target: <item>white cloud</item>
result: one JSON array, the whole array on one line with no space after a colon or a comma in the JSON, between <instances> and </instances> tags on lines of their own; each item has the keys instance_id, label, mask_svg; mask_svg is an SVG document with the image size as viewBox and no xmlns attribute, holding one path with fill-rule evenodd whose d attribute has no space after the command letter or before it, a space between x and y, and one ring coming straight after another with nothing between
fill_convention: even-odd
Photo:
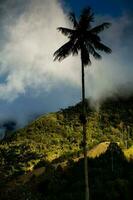
<instances>
[{"instance_id":1,"label":"white cloud","mask_svg":"<svg viewBox=\"0 0 133 200\"><path fill-rule=\"evenodd\" d=\"M33 0L29 7L22 15L18 16L18 19L7 25L5 30L8 34L8 40L0 51L1 63L1 72L6 75L6 83L0 85L0 98L3 99L12 100L22 93L26 92L26 88L42 88L46 90L46 91L54 87L62 82L68 82L68 84L78 84L77 76L79 76L77 68L77 62L75 58L69 58L61 64L57 62L53 62L53 54L56 49L64 42L64 38L57 32L56 28L60 25L69 26L60 4L56 0L52 1L47 0L43 1L41 0L37 1ZM76 64L74 66L73 62Z\"/></svg>"},{"instance_id":2,"label":"white cloud","mask_svg":"<svg viewBox=\"0 0 133 200\"><path fill-rule=\"evenodd\" d=\"M77 87L80 91L81 85L81 76L80 57L71 57L71 56L60 63L58 62L53 62L53 53L67 40L55 29L59 26L69 27L69 23L60 3L56 0L51 1L47 0L31 0L21 9L19 6L8 12L9 16L3 16L5 17L3 29L6 36L1 39L2 43L0 51L0 66L1 80L5 76L5 81L0 83L0 100L12 101L12 102L24 95L25 97L29 95L30 90L33 96L39 95L43 99L46 93L50 94L57 89L60 88L72 88L73 92ZM108 21L112 22L112 27L103 34L101 36L107 45L111 46L113 52L112 55L103 55L103 60L97 62L92 59L92 66L86 69L86 92L88 98L90 96L94 99L104 98L119 93L119 88L124 88L125 91L132 91L133 81L133 70L132 63L133 59L131 55L132 54L133 40L132 34L127 35L126 30L133 27L132 19L127 16L129 15L124 15L121 17L114 19L108 16L98 16L98 22ZM61 95L53 104L58 104L60 100L60 108L62 106L64 101L72 102L69 100L74 98L72 94L67 100L65 92L62 90L62 102L61 100ZM30 108L30 114L34 109L34 107ZM7 109L4 115L8 115ZM19 109L17 116L20 114L20 110ZM15 5L16 0L12 1ZM21 10L20 15L18 10ZM29 107L26 112L27 115Z\"/></svg>"}]
</instances>

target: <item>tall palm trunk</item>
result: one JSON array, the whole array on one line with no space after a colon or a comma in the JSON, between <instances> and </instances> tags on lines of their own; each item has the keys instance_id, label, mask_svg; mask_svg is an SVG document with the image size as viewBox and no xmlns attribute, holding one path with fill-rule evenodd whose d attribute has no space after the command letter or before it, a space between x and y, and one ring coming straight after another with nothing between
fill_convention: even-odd
<instances>
[{"instance_id":1,"label":"tall palm trunk","mask_svg":"<svg viewBox=\"0 0 133 200\"><path fill-rule=\"evenodd\" d=\"M57 50L54 54L54 60L58 60L61 61L67 57L71 54L74 55L78 55L79 51L81 54L81 59L82 65L81 63L82 75L82 106L81 121L83 128L83 142L84 162L84 166L85 186L85 200L89 200L89 193L88 174L88 170L87 153L87 149L86 140L87 142L86 133L86 117L85 96L85 90L84 71L84 67L88 65L91 65L90 55L91 55L95 58L100 60L101 56L97 50L103 51L107 53L111 53L111 49L103 44L98 34L106 28L109 28L110 24L111 23L104 23L92 28L91 24L94 20L94 15L90 7L85 7L87 8L84 8L80 15L79 20L77 20L75 15L74 13L70 13L69 15L69 19L72 23L73 27L73 29L71 29L63 27L58 27L58 30L63 34L68 37L69 40Z\"/></svg>"},{"instance_id":2,"label":"tall palm trunk","mask_svg":"<svg viewBox=\"0 0 133 200\"><path fill-rule=\"evenodd\" d=\"M85 200L89 200L89 191L88 176L88 168L87 153L87 144L86 129L86 114L85 99L85 83L84 70L84 66L82 58L82 54L81 56L82 70L82 117L83 133L83 145L84 161L84 168L85 184Z\"/></svg>"}]
</instances>

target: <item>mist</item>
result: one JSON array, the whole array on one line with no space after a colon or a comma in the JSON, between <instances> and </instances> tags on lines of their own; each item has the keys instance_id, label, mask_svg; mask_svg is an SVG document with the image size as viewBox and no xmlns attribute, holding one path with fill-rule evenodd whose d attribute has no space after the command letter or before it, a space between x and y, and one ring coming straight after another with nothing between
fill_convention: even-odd
<instances>
[{"instance_id":1,"label":"mist","mask_svg":"<svg viewBox=\"0 0 133 200\"><path fill-rule=\"evenodd\" d=\"M80 59L78 56L74 57L71 56L60 63L53 61L53 54L67 39L59 33L56 29L59 26L70 27L70 25L67 16L67 10L65 10L61 1L55 0L51 1L47 0L32 0L27 2L26 0L21 1L17 0L11 1L7 0L0 3L1 16L0 59L0 114L0 120L3 121L11 119L15 120L21 126L23 126L36 116L49 112L52 112L69 105L72 105L81 100L81 74ZM133 92L133 69L132 65L133 61L132 51L133 45L133 36L132 32L133 28L133 17L128 13L123 13L123 15L114 19L112 16L96 16L96 23L107 21L112 22L112 27L101 35L104 43L112 48L112 54L108 55L102 54L103 58L101 61L95 61L92 57L92 66L85 69L86 75L86 93L87 97L95 101L100 101L109 97L120 95L131 95Z\"/></svg>"}]
</instances>

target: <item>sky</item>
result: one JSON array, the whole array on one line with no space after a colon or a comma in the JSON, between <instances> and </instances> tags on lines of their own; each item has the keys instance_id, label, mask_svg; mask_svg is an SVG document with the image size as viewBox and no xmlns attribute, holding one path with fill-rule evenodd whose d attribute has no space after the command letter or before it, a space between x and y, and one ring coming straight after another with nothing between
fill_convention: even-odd
<instances>
[{"instance_id":1,"label":"sky","mask_svg":"<svg viewBox=\"0 0 133 200\"><path fill-rule=\"evenodd\" d=\"M72 0L28 0L0 0L0 87L0 126L7 120L12 120L16 121L19 127L26 125L29 121L38 116L48 112L53 112L65 107L73 105L81 100L81 86L80 61L79 57L70 57L59 63L53 61L53 52L68 40L55 29L59 26L70 27L70 23L67 16L69 11L74 11L78 17L82 8L87 5L91 6L95 14L95 20L94 24L99 24L107 21L112 23L111 28L102 33L101 37L105 44L112 48L112 55L102 54L103 59L100 61L95 61L92 57L92 66L85 69L86 77L86 97L91 98L93 102L100 102L107 97L121 95L126 96L133 93L133 66L132 68L133 58L132 54L133 46L133 17L132 13L133 7L133 0L85 0L80 1Z\"/></svg>"},{"instance_id":2,"label":"sky","mask_svg":"<svg viewBox=\"0 0 133 200\"><path fill-rule=\"evenodd\" d=\"M65 4L69 6L75 13L79 14L82 8L88 5L90 5L93 10L97 13L104 15L109 14L112 16L117 17L121 15L125 12L128 12L133 10L133 4L132 0L78 0L80 1L72 0L65 0Z\"/></svg>"}]
</instances>

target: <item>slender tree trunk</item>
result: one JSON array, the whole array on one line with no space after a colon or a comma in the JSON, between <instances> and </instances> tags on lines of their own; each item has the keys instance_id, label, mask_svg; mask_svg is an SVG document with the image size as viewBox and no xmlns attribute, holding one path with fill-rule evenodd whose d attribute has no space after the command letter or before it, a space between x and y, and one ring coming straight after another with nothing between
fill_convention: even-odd
<instances>
[{"instance_id":1,"label":"slender tree trunk","mask_svg":"<svg viewBox=\"0 0 133 200\"><path fill-rule=\"evenodd\" d=\"M86 129L86 114L85 99L85 85L84 70L84 65L82 61L82 57L81 55L82 69L82 117L83 133L83 145L84 161L84 168L85 184L85 200L89 200L89 191L88 176L88 166L87 151L87 144Z\"/></svg>"}]
</instances>

